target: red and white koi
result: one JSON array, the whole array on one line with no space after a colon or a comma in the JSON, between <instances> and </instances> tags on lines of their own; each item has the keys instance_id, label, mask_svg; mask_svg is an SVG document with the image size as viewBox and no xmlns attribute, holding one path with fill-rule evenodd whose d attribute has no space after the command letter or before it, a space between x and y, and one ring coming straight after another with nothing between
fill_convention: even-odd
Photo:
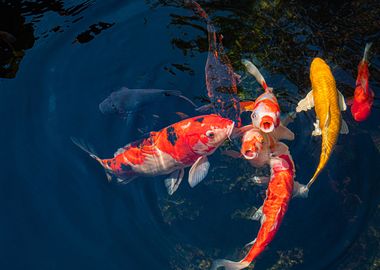
<instances>
[{"instance_id":1,"label":"red and white koi","mask_svg":"<svg viewBox=\"0 0 380 270\"><path fill-rule=\"evenodd\" d=\"M351 112L354 119L359 122L365 120L369 117L374 100L374 91L370 88L369 83L369 72L368 65L369 67L368 57L368 53L372 43L367 43L365 47L364 53L363 57L358 66L358 74L356 82L356 87L351 108Z\"/></svg>"},{"instance_id":2,"label":"red and white koi","mask_svg":"<svg viewBox=\"0 0 380 270\"><path fill-rule=\"evenodd\" d=\"M230 120L217 115L205 115L186 119L171 125L157 132L151 132L149 137L129 144L122 148L116 151L113 158L106 159L102 159L98 157L75 140L73 142L95 159L104 167L109 181L114 175L121 182L127 183L140 176L153 176L171 174L165 181L165 184L170 195L176 191L184 175L184 168L191 166L188 180L191 187L194 187L206 177L210 165L208 161L207 156L212 154L226 139L230 137L234 127L234 122Z\"/></svg>"},{"instance_id":3,"label":"red and white koi","mask_svg":"<svg viewBox=\"0 0 380 270\"><path fill-rule=\"evenodd\" d=\"M264 78L260 72L254 64L248 60L244 59L243 58L242 63L246 67L248 72L253 75L263 88L265 92L259 96L255 101L253 105L249 103L250 109L245 108L241 111L248 110L252 111L251 117L253 125L259 128L264 132L267 133L271 132L280 125L280 108L277 99L273 93L273 89L268 86Z\"/></svg>"},{"instance_id":4,"label":"red and white koi","mask_svg":"<svg viewBox=\"0 0 380 270\"><path fill-rule=\"evenodd\" d=\"M251 242L252 246L247 255L240 261L236 262L224 259L214 260L211 270L215 270L222 266L227 270L232 270L243 269L249 266L252 261L256 259L258 255L262 253L267 246L273 239L280 226L288 207L289 202L293 195L295 168L290 153L286 150L285 152L270 158L269 163L271 170L271 175L266 193L266 198L260 211L261 215L261 226L255 240Z\"/></svg>"}]
</instances>

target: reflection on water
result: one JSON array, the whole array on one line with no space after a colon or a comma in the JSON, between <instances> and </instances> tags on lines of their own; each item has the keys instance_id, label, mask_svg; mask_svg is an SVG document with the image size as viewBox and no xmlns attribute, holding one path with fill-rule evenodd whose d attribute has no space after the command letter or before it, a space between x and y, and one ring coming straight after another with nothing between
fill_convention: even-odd
<instances>
[{"instance_id":1,"label":"reflection on water","mask_svg":"<svg viewBox=\"0 0 380 270\"><path fill-rule=\"evenodd\" d=\"M80 3L66 7L63 1L58 0L48 1L19 1L5 0L0 2L0 31L4 31L14 36L15 40L12 44L5 42L0 36L0 78L15 78L20 63L24 55L24 51L33 47L36 39L48 37L50 32L63 32L63 25L52 25L48 23L49 30L40 33L40 36L35 36L34 26L41 21L44 14L48 12L55 12L60 16L64 16L70 18L74 18L71 23L74 23L81 19L78 15L88 7L94 1L81 1ZM65 22L66 24L71 19L66 19Z\"/></svg>"},{"instance_id":2,"label":"reflection on water","mask_svg":"<svg viewBox=\"0 0 380 270\"><path fill-rule=\"evenodd\" d=\"M114 24L115 23L111 23L99 22L99 23L91 25L89 28L89 30L87 30L81 33L76 37L75 42L84 43L91 41L95 36L95 35L99 35L102 31L107 29L113 26Z\"/></svg>"},{"instance_id":3,"label":"reflection on water","mask_svg":"<svg viewBox=\"0 0 380 270\"><path fill-rule=\"evenodd\" d=\"M124 86L134 89L177 89L201 106L205 100L204 68L208 47L205 23L184 6L182 1L4 1L0 2L0 30L14 36L15 41L0 38L0 78L0 87L0 108L3 130L0 134L2 145L0 193L1 213L4 220L0 226L0 269L209 269L212 259L223 257L233 259L242 258L242 246L255 238L260 224L249 219L265 197L265 190L251 182L252 176L269 173L251 168L246 161L232 159L218 152L210 157L211 168L209 174L202 184L192 190L185 181L171 198L166 193L162 178L137 180L127 185L107 184L102 168L72 145L69 136L78 136L93 144L101 157L109 156L117 148L151 130L157 130L180 119L184 115L194 116L194 108L179 102L152 105L151 111L160 111L157 118L143 112L126 119L102 114L97 106L111 93ZM255 98L261 90L253 78L245 73L239 60L246 58L253 60L275 92L284 114L293 111L299 99L310 90L309 65L312 58L318 55L326 59L333 71L339 88L347 97L352 95L359 62L366 42L374 41L370 58L370 85L379 94L380 62L379 56L380 8L376 1L325 2L246 1L200 1L223 36L223 44L236 72L243 76L238 90L241 98ZM380 141L379 110L375 109L367 121L359 124L353 121L349 112L342 113L350 127L350 135L340 138L328 165L306 200L294 199L275 239L256 263L255 269L378 269L380 261L380 191L379 187ZM307 183L319 159L320 139L310 137L314 114L299 114L289 126L296 134L296 140L289 144L297 169L297 181ZM232 148L227 142L221 150Z\"/></svg>"}]
</instances>

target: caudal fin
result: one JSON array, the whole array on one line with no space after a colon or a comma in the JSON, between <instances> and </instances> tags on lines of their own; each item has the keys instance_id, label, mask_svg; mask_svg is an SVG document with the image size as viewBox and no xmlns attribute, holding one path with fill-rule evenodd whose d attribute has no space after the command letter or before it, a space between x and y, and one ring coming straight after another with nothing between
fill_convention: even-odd
<instances>
[{"instance_id":1,"label":"caudal fin","mask_svg":"<svg viewBox=\"0 0 380 270\"><path fill-rule=\"evenodd\" d=\"M199 16L205 19L209 24L210 20L207 14L203 9L196 1L190 0L186 0L185 3L187 5L191 7L194 11Z\"/></svg>"},{"instance_id":2,"label":"caudal fin","mask_svg":"<svg viewBox=\"0 0 380 270\"><path fill-rule=\"evenodd\" d=\"M85 143L85 142L78 139L74 137L71 137L72 142L81 149L85 152L87 153L93 158L99 162L102 166L104 169L104 166L101 159L96 155L89 145ZM112 178L111 174L105 169L106 176L109 182L110 180L111 182Z\"/></svg>"},{"instance_id":3,"label":"caudal fin","mask_svg":"<svg viewBox=\"0 0 380 270\"><path fill-rule=\"evenodd\" d=\"M370 49L372 45L372 41L371 43L367 43L365 47L364 53L362 61L364 61L368 62L368 57L369 49Z\"/></svg>"},{"instance_id":4,"label":"caudal fin","mask_svg":"<svg viewBox=\"0 0 380 270\"><path fill-rule=\"evenodd\" d=\"M246 59L242 59L241 61L242 63L246 68L249 73L255 77L258 83L266 90L268 89L268 87L264 78L256 66L250 61Z\"/></svg>"},{"instance_id":5,"label":"caudal fin","mask_svg":"<svg viewBox=\"0 0 380 270\"><path fill-rule=\"evenodd\" d=\"M208 35L209 43L209 50L212 51L218 51L218 47L216 35L216 31L214 25L213 25L211 20L203 8L195 1L191 0L187 0L186 2L185 0L186 5L187 5L192 8L195 14L196 14L205 20L207 24Z\"/></svg>"},{"instance_id":6,"label":"caudal fin","mask_svg":"<svg viewBox=\"0 0 380 270\"><path fill-rule=\"evenodd\" d=\"M238 270L243 269L249 266L249 263L244 261L235 262L233 261L223 259L220 259L213 261L213 266L212 264L211 270L216 270L220 268L220 267L224 267L225 270Z\"/></svg>"}]
</instances>

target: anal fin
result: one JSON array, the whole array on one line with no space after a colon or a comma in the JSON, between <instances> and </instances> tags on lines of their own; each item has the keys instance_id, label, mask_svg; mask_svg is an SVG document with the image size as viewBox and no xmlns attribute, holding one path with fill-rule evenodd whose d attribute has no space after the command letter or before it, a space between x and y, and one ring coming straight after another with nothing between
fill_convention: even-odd
<instances>
[{"instance_id":1,"label":"anal fin","mask_svg":"<svg viewBox=\"0 0 380 270\"><path fill-rule=\"evenodd\" d=\"M340 134L347 134L349 133L349 129L347 124L345 120L343 119L342 118L341 125Z\"/></svg>"},{"instance_id":2,"label":"anal fin","mask_svg":"<svg viewBox=\"0 0 380 270\"><path fill-rule=\"evenodd\" d=\"M278 140L284 140L282 139L293 141L295 136L293 132L286 127L281 124L273 131L273 134L276 138Z\"/></svg>"}]
</instances>

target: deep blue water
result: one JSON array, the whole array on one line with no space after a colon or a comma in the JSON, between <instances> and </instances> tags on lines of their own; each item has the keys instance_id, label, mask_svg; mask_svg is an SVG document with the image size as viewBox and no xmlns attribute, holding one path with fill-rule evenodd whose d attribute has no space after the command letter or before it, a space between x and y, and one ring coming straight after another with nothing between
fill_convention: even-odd
<instances>
[{"instance_id":1,"label":"deep blue water","mask_svg":"<svg viewBox=\"0 0 380 270\"><path fill-rule=\"evenodd\" d=\"M126 119L111 115L103 115L97 107L101 101L120 87L174 89L180 90L200 105L205 94L204 66L207 56L207 36L204 23L179 1L71 1L28 2L0 1L0 31L7 31L15 36L16 69L4 44L0 43L2 49L0 81L1 148L0 215L0 269L207 269L212 259L220 258L241 259L243 246L255 238L259 224L246 218L252 209L261 205L265 191L249 182L250 177L258 173L243 160L232 160L216 152L210 159L211 169L206 179L192 190L185 180L173 196L167 196L162 177L154 179L139 179L127 185L108 183L101 167L72 143L69 137L74 136L91 143L101 157L109 157L119 147L142 136L146 132L159 129L181 119L175 112L196 115L192 107L180 100L170 99L164 104L153 104L150 112L142 111ZM380 96L380 23L380 7L375 1L327 4L315 2L247 1L208 1L200 2L224 37L224 45L235 69L243 77L239 89L241 97L256 97L261 90L253 78L245 74L240 62L242 57L254 59L269 84L274 87L284 114L294 110L297 102L310 90L309 67L313 57L322 56L332 68L339 89L348 97L352 95L359 62L366 42L373 41L370 61L371 85L376 95ZM380 172L380 107L377 99L370 119L360 124L353 121L349 111L342 113L350 127L350 134L340 137L328 165L313 186L308 199L294 199L275 239L257 261L255 269L380 269ZM310 137L314 113L301 113L289 127L296 133L296 140L288 144L296 164L298 182L305 183L309 180L319 160L320 139Z\"/></svg>"}]
</instances>

